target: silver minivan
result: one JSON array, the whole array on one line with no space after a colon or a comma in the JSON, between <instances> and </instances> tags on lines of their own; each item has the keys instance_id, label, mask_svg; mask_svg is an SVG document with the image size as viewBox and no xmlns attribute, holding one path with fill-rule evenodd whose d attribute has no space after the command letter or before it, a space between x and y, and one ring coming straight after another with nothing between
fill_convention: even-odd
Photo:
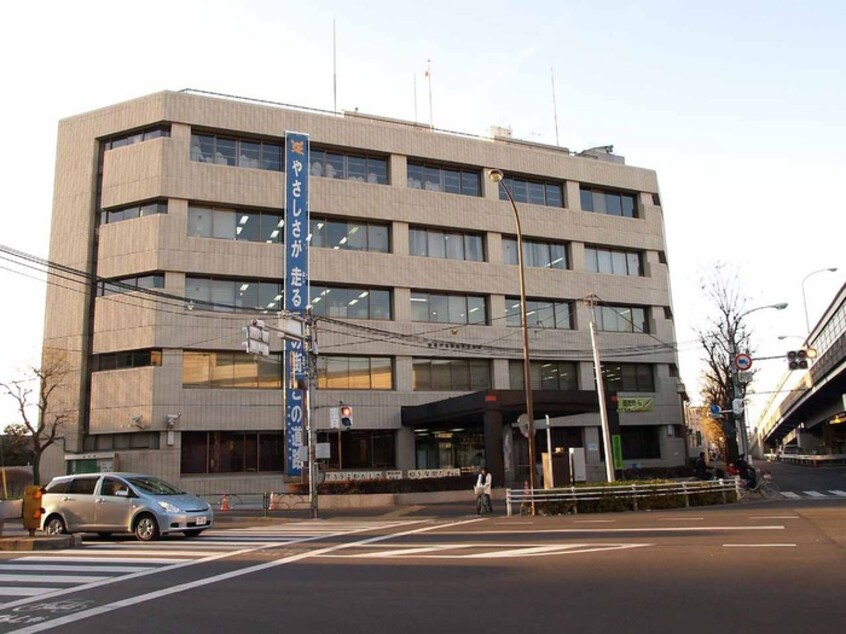
<instances>
[{"instance_id":1,"label":"silver minivan","mask_svg":"<svg viewBox=\"0 0 846 634\"><path fill-rule=\"evenodd\" d=\"M187 493L156 477L141 473L104 473L80 474L56 477L46 487L42 498L43 516L43 530L52 535L66 533L93 532L105 537L114 533L134 534L140 541L151 541L164 534L180 532L189 537L198 535L213 525L213 512L210 505L198 497Z\"/></svg>"}]
</instances>

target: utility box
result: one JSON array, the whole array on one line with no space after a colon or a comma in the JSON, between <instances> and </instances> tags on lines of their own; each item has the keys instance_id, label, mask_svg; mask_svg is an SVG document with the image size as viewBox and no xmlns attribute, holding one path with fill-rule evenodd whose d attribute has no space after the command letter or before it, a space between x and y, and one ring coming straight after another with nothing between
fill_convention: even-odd
<instances>
[{"instance_id":1,"label":"utility box","mask_svg":"<svg viewBox=\"0 0 846 634\"><path fill-rule=\"evenodd\" d=\"M565 486L569 486L571 482L571 476L568 455L563 448L556 448L551 457L549 453L542 453L543 471L543 488L548 489Z\"/></svg>"},{"instance_id":2,"label":"utility box","mask_svg":"<svg viewBox=\"0 0 846 634\"><path fill-rule=\"evenodd\" d=\"M587 482L586 469L585 449L582 447L577 447L575 448L569 448L568 453L569 462L574 482Z\"/></svg>"}]
</instances>

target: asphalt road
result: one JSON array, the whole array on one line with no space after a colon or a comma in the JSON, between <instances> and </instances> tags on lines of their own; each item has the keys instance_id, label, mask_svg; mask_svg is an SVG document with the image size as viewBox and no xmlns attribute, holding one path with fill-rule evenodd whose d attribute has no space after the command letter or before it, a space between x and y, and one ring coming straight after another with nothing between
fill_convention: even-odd
<instances>
[{"instance_id":1,"label":"asphalt road","mask_svg":"<svg viewBox=\"0 0 846 634\"><path fill-rule=\"evenodd\" d=\"M55 628L68 633L157 631L162 632L559 632L816 632L836 631L842 627L844 610L841 600L846 541L846 498L745 503L733 506L660 512L527 518L459 516L434 519L393 517L264 523L254 528L215 529L194 540L167 539L148 546L128 539L90 540L85 548L20 560L21 552L0 560L0 582L18 583L22 593L58 577L51 592L2 598L0 632L32 632ZM110 575L110 567L128 569Z\"/></svg>"}]
</instances>

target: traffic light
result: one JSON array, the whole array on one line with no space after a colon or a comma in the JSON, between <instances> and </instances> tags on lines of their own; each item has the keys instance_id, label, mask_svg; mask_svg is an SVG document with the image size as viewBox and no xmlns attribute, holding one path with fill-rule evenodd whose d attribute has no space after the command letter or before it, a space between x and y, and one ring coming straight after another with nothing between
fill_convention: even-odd
<instances>
[{"instance_id":1,"label":"traffic light","mask_svg":"<svg viewBox=\"0 0 846 634\"><path fill-rule=\"evenodd\" d=\"M351 406L347 405L342 405L340 408L340 420L342 429L348 429L352 428L353 424L353 411Z\"/></svg>"},{"instance_id":2,"label":"traffic light","mask_svg":"<svg viewBox=\"0 0 846 634\"><path fill-rule=\"evenodd\" d=\"M787 352L788 365L789 370L793 370L808 369L808 352L803 349L792 351Z\"/></svg>"},{"instance_id":3,"label":"traffic light","mask_svg":"<svg viewBox=\"0 0 846 634\"><path fill-rule=\"evenodd\" d=\"M41 520L44 510L41 506L42 501L43 489L37 485L30 485L25 488L24 493L22 507L22 519L24 528L29 530L30 536L34 535L34 531L41 528Z\"/></svg>"}]
</instances>

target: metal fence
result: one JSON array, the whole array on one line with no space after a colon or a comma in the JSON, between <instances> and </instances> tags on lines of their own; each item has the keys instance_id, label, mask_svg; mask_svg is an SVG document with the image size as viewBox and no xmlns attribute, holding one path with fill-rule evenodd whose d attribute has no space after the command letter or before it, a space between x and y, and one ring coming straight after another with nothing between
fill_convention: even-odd
<instances>
[{"instance_id":1,"label":"metal fence","mask_svg":"<svg viewBox=\"0 0 846 634\"><path fill-rule=\"evenodd\" d=\"M618 486L571 487L548 489L507 489L506 494L506 503L507 513L510 517L516 509L520 513L528 512L532 505L545 507L556 507L566 512L579 513L579 505L595 507L599 503L604 503L611 508L606 510L638 510L642 508L654 508L654 500L663 498L663 507L684 506L698 505L703 498L714 499L726 503L737 501L740 497L739 484L735 479L728 480L721 479L705 481L692 481L652 484L630 484Z\"/></svg>"},{"instance_id":2,"label":"metal fence","mask_svg":"<svg viewBox=\"0 0 846 634\"><path fill-rule=\"evenodd\" d=\"M268 516L269 511L280 510L310 509L308 495L295 495L284 493L265 492L261 493L211 493L198 495L211 505L218 512L235 511L259 511Z\"/></svg>"}]
</instances>

